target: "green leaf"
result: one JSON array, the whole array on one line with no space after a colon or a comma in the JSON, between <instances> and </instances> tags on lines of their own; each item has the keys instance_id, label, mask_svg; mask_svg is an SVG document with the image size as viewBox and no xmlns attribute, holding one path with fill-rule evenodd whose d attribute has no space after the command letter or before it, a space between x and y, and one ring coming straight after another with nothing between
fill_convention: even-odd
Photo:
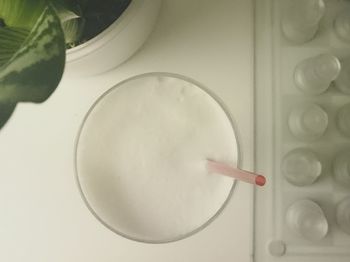
<instances>
[{"instance_id":1,"label":"green leaf","mask_svg":"<svg viewBox=\"0 0 350 262\"><path fill-rule=\"evenodd\" d=\"M4 23L8 26L12 27L25 28L29 30L35 25L38 18L42 13L45 8L46 8L48 3L47 0L0 0L0 18L3 19Z\"/></svg>"},{"instance_id":2,"label":"green leaf","mask_svg":"<svg viewBox=\"0 0 350 262\"><path fill-rule=\"evenodd\" d=\"M11 116L16 106L16 103L2 104L0 102L0 129L4 126L7 121Z\"/></svg>"},{"instance_id":3,"label":"green leaf","mask_svg":"<svg viewBox=\"0 0 350 262\"><path fill-rule=\"evenodd\" d=\"M45 8L34 26L25 40L17 51L0 69L0 104L9 104L21 101L42 102L48 98L55 89L59 83L63 73L65 61L65 48L64 37L59 18L50 4ZM18 41L14 41L13 47L18 45ZM4 38L1 34L0 38Z\"/></svg>"},{"instance_id":4,"label":"green leaf","mask_svg":"<svg viewBox=\"0 0 350 262\"><path fill-rule=\"evenodd\" d=\"M82 14L80 6L78 5L76 1L68 0L50 0L52 3L62 23L67 21L73 19L81 17L81 13Z\"/></svg>"},{"instance_id":5,"label":"green leaf","mask_svg":"<svg viewBox=\"0 0 350 262\"><path fill-rule=\"evenodd\" d=\"M51 0L60 19L63 31L64 31L67 47L71 47L75 45L75 43L79 41L83 31L85 23L85 19L81 17L82 15L82 10L77 0Z\"/></svg>"},{"instance_id":6,"label":"green leaf","mask_svg":"<svg viewBox=\"0 0 350 262\"><path fill-rule=\"evenodd\" d=\"M0 27L0 67L10 60L11 58L17 51L21 46L29 34L30 32L29 30L17 28L4 27Z\"/></svg>"},{"instance_id":7,"label":"green leaf","mask_svg":"<svg viewBox=\"0 0 350 262\"><path fill-rule=\"evenodd\" d=\"M62 28L64 32L66 45L67 44L74 46L74 44L80 40L84 28L85 20L82 18L77 18L75 19L71 19L62 23Z\"/></svg>"}]
</instances>

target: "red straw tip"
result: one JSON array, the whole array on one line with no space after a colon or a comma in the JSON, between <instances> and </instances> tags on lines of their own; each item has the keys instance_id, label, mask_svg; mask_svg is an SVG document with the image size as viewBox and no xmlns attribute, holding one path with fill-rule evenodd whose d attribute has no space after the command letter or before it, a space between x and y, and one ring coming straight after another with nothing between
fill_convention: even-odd
<instances>
[{"instance_id":1,"label":"red straw tip","mask_svg":"<svg viewBox=\"0 0 350 262\"><path fill-rule=\"evenodd\" d=\"M261 175L257 175L255 179L255 183L260 186L262 186L266 183L266 179L265 177Z\"/></svg>"}]
</instances>

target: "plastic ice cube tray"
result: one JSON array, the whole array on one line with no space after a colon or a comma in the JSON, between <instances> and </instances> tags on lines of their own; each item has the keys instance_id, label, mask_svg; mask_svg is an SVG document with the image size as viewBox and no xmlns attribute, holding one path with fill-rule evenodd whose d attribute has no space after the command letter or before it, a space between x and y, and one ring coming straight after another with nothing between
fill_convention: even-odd
<instances>
[{"instance_id":1,"label":"plastic ice cube tray","mask_svg":"<svg viewBox=\"0 0 350 262\"><path fill-rule=\"evenodd\" d=\"M255 57L256 87L256 171L265 174L268 180L267 186L255 192L254 262L276 261L334 261L341 262L350 261L350 177L350 41L350 0L256 0L256 53ZM311 7L319 7L321 19L306 10ZM288 30L302 30L287 36L284 31L283 23L288 23ZM304 27L300 26L300 20L310 24ZM315 19L302 18L305 14L309 16L314 15ZM299 11L293 19L293 8ZM293 34L298 38L293 42ZM301 81L305 85L300 88Z\"/></svg>"}]
</instances>

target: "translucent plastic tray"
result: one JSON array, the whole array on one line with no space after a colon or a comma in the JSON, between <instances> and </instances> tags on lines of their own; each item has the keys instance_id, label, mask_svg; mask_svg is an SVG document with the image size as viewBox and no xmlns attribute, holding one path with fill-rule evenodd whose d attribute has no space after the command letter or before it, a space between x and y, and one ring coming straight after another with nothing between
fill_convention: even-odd
<instances>
[{"instance_id":1,"label":"translucent plastic tray","mask_svg":"<svg viewBox=\"0 0 350 262\"><path fill-rule=\"evenodd\" d=\"M343 134L339 129L337 122L338 112L345 105L350 103L350 95L342 92L336 88L333 81L324 93L317 95L307 95L296 87L294 79L294 72L296 67L301 61L322 54L332 54L341 61L346 57L350 57L350 42L345 41L336 34L334 28L334 22L341 12L350 7L350 1L342 0L325 0L325 13L320 22L319 28L313 39L304 43L294 43L286 38L281 29L281 22L286 13L282 13L288 1L278 0L256 0L256 40L255 53L256 91L256 170L266 175L268 179L267 188L257 190L255 194L255 208L254 261L308 261L334 261L341 262L350 261L350 234L345 233L337 223L336 214L337 205L345 198L350 196L350 187L342 185L334 180L334 161L337 155L345 150L350 149L350 137ZM294 231L286 221L288 207L301 200L311 201L320 207L328 224L327 234L318 240L310 240L299 233ZM283 158L296 148L303 148L316 154L322 166L322 172L315 182L309 185L297 186L287 181L282 170ZM307 104L316 104L328 114L328 124L324 133L319 138L308 140L297 138L290 130L288 120L291 112L295 109ZM346 115L348 122L350 115Z\"/></svg>"}]
</instances>

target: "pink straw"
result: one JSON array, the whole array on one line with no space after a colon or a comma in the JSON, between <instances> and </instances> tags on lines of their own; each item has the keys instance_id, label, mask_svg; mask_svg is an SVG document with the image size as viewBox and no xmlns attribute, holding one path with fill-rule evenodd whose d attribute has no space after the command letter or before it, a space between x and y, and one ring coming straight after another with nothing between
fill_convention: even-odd
<instances>
[{"instance_id":1,"label":"pink straw","mask_svg":"<svg viewBox=\"0 0 350 262\"><path fill-rule=\"evenodd\" d=\"M207 168L209 172L217 173L231 177L239 180L242 181L256 185L262 186L266 183L266 179L264 176L251 172L239 169L228 165L223 163L210 160L207 160Z\"/></svg>"}]
</instances>

